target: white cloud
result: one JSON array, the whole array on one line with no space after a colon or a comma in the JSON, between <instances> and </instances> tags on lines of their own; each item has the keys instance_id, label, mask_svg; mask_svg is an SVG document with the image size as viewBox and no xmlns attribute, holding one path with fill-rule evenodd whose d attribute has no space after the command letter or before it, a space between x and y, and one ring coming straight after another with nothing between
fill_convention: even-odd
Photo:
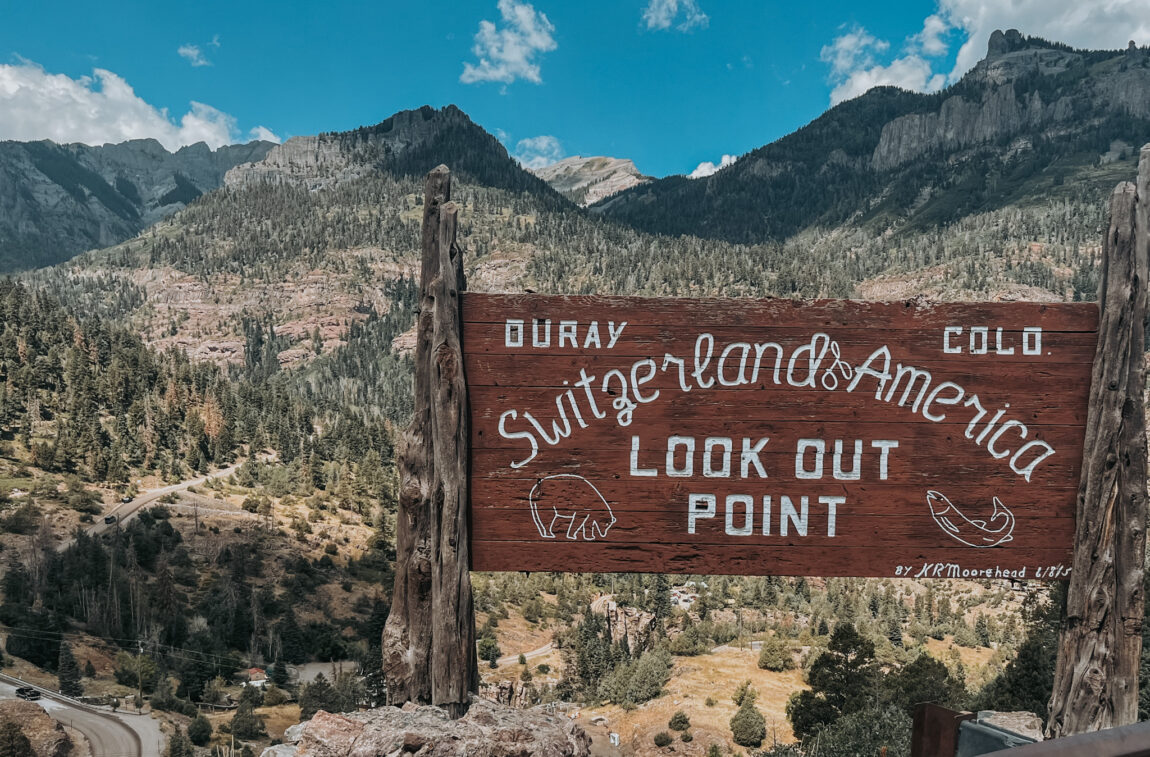
<instances>
[{"instance_id":1,"label":"white cloud","mask_svg":"<svg viewBox=\"0 0 1150 757\"><path fill-rule=\"evenodd\" d=\"M666 30L681 16L682 21L675 27L679 30L685 32L695 28L705 28L709 23L709 17L698 6L696 0L650 0L643 12L642 17L648 29Z\"/></svg>"},{"instance_id":2,"label":"white cloud","mask_svg":"<svg viewBox=\"0 0 1150 757\"><path fill-rule=\"evenodd\" d=\"M830 65L830 80L833 85L831 105L861 94L874 85L893 85L920 91L933 91L957 81L985 56L988 41L993 31L1013 28L1028 36L1036 36L1086 49L1115 49L1124 47L1131 39L1141 46L1150 43L1150 0L1107 0L1101 4L1078 0L937 0L936 12L924 19L922 30L906 40L898 56L886 63L879 62L878 57L889 49L889 43L875 38L859 26L842 35L823 49L820 58ZM942 62L928 60L947 54L951 35L962 40L953 67L948 71L940 67Z\"/></svg>"},{"instance_id":3,"label":"white cloud","mask_svg":"<svg viewBox=\"0 0 1150 757\"><path fill-rule=\"evenodd\" d=\"M22 61L14 65L0 65L0 139L25 140L50 139L59 143L78 142L97 145L141 138L155 138L170 151L202 140L213 148L239 141L235 118L209 105L192 101L188 112L176 122L165 109L158 109L140 98L123 78L108 70L95 69L92 77L83 76L75 80L64 74L50 74L34 62Z\"/></svg>"},{"instance_id":4,"label":"white cloud","mask_svg":"<svg viewBox=\"0 0 1150 757\"><path fill-rule=\"evenodd\" d=\"M736 162L738 156L723 154L718 165L709 161L701 162L687 177L691 179L707 178L721 169L731 165Z\"/></svg>"},{"instance_id":5,"label":"white cloud","mask_svg":"<svg viewBox=\"0 0 1150 757\"><path fill-rule=\"evenodd\" d=\"M820 52L820 60L831 65L832 77L843 77L855 70L873 65L875 60L875 54L885 52L889 47L889 43L876 38L860 26L856 26L850 31L836 38L831 45L824 46Z\"/></svg>"},{"instance_id":6,"label":"white cloud","mask_svg":"<svg viewBox=\"0 0 1150 757\"><path fill-rule=\"evenodd\" d=\"M857 96L876 86L894 86L917 91L934 91L945 85L945 76L933 73L931 64L923 55L938 55L946 51L946 43L943 36L948 28L938 16L930 16L924 23L923 31L909 39L902 56L885 65L878 63L878 56L890 49L889 42L876 38L861 26L856 26L821 49L820 59L831 66L830 80L834 85L830 97L832 105Z\"/></svg>"},{"instance_id":7,"label":"white cloud","mask_svg":"<svg viewBox=\"0 0 1150 757\"><path fill-rule=\"evenodd\" d=\"M188 60L193 67L210 66L211 62L205 58L202 51L198 45L188 44L180 46L177 50L178 55Z\"/></svg>"},{"instance_id":8,"label":"white cloud","mask_svg":"<svg viewBox=\"0 0 1150 757\"><path fill-rule=\"evenodd\" d=\"M536 11L531 4L514 0L499 0L498 6L504 26L499 29L493 22L481 20L472 51L479 60L477 64L466 62L459 81L466 83L493 81L509 84L520 78L536 83L541 83L540 67L536 59L539 54L557 49L557 44L553 37L554 27L544 14Z\"/></svg>"},{"instance_id":9,"label":"white cloud","mask_svg":"<svg viewBox=\"0 0 1150 757\"><path fill-rule=\"evenodd\" d=\"M951 25L939 15L935 14L927 17L924 21L923 28L919 33L912 38L912 42L916 44L924 55L931 56L945 55L949 47L944 37L951 29Z\"/></svg>"},{"instance_id":10,"label":"white cloud","mask_svg":"<svg viewBox=\"0 0 1150 757\"><path fill-rule=\"evenodd\" d=\"M178 55L188 60L193 67L210 66L212 65L211 61L207 59L203 49L198 45L189 43L179 46L177 50ZM206 46L219 50L221 43L217 33Z\"/></svg>"},{"instance_id":11,"label":"white cloud","mask_svg":"<svg viewBox=\"0 0 1150 757\"><path fill-rule=\"evenodd\" d=\"M260 140L272 142L278 144L282 142L281 138L269 129L261 125L250 130L249 135L250 139L255 140Z\"/></svg>"},{"instance_id":12,"label":"white cloud","mask_svg":"<svg viewBox=\"0 0 1150 757\"><path fill-rule=\"evenodd\" d=\"M563 158L564 154L559 140L553 136L547 135L542 135L520 140L516 146L515 159L528 169L535 170L557 162Z\"/></svg>"},{"instance_id":13,"label":"white cloud","mask_svg":"<svg viewBox=\"0 0 1150 757\"><path fill-rule=\"evenodd\" d=\"M946 75L933 73L929 62L917 54L911 54L894 60L888 66L876 65L852 71L833 88L831 95L831 105L859 96L875 86L893 86L920 92L930 92L940 90L946 83Z\"/></svg>"}]
</instances>

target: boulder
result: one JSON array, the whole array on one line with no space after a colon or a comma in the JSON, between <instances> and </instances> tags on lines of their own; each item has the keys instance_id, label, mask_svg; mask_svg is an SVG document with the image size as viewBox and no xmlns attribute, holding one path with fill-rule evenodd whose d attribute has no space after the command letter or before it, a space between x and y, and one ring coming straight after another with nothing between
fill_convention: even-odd
<instances>
[{"instance_id":1,"label":"boulder","mask_svg":"<svg viewBox=\"0 0 1150 757\"><path fill-rule=\"evenodd\" d=\"M402 708L387 707L349 714L335 714L322 711L304 725L294 754L298 757L365 757L411 755L423 757L585 757L590 754L591 738L577 725L568 719L532 710L516 710L474 696L470 709L464 717L454 721L439 707L406 704Z\"/></svg>"}]
</instances>

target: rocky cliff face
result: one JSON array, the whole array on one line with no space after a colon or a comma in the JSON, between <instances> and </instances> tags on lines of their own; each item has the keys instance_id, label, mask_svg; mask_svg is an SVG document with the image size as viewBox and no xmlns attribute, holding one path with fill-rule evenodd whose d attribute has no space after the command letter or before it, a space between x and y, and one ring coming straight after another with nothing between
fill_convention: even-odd
<instances>
[{"instance_id":1,"label":"rocky cliff face","mask_svg":"<svg viewBox=\"0 0 1150 757\"><path fill-rule=\"evenodd\" d=\"M1017 30L995 31L988 44L987 56L965 76L955 95L945 98L937 110L906 115L885 124L871 160L874 170L892 170L934 151L950 152L1023 134L1056 135L1059 131L1088 129L1098 116L1114 112L1140 118L1150 118L1150 52L1131 46L1125 54L1092 66L1086 54L1055 47L1038 46L1024 39Z\"/></svg>"},{"instance_id":2,"label":"rocky cliff face","mask_svg":"<svg viewBox=\"0 0 1150 757\"><path fill-rule=\"evenodd\" d=\"M1074 115L1074 108L1068 96L1046 105L1037 91L1020 100L1010 82L988 90L981 101L970 101L960 95L946 99L937 112L906 115L887 123L883 128L879 143L873 152L872 165L877 171L889 170L910 162L932 151L955 151L969 146L988 143L1026 131L1043 130L1070 121Z\"/></svg>"},{"instance_id":3,"label":"rocky cliff face","mask_svg":"<svg viewBox=\"0 0 1150 757\"><path fill-rule=\"evenodd\" d=\"M261 183L283 184L303 186L310 190L322 188L330 184L353 179L366 170L363 165L353 166L350 156L343 151L338 137L328 135L292 137L284 143L273 147L261 161L245 163L232 168L225 176L224 183L230 187L240 187Z\"/></svg>"},{"instance_id":4,"label":"rocky cliff face","mask_svg":"<svg viewBox=\"0 0 1150 757\"><path fill-rule=\"evenodd\" d=\"M632 187L654 180L640 173L631 160L609 157L587 157L575 156L533 171L538 176L571 201L582 206L587 206Z\"/></svg>"},{"instance_id":5,"label":"rocky cliff face","mask_svg":"<svg viewBox=\"0 0 1150 757\"><path fill-rule=\"evenodd\" d=\"M146 139L96 147L80 144L58 145L49 141L29 142L0 141L0 272L37 267L64 261L84 250L117 244L185 206L196 197L221 185L226 171L239 163L262 159L273 144L264 142L227 146L211 151L203 142L170 153L154 140Z\"/></svg>"}]
</instances>

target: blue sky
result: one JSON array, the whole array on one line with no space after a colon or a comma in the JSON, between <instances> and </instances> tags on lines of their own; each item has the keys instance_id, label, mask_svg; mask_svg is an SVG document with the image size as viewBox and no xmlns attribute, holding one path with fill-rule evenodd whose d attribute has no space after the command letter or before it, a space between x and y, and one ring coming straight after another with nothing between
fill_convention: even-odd
<instances>
[{"instance_id":1,"label":"blue sky","mask_svg":"<svg viewBox=\"0 0 1150 757\"><path fill-rule=\"evenodd\" d=\"M880 4L830 0L816 4L722 0L465 0L430 10L423 3L281 2L116 3L115 10L91 2L11 3L0 9L0 139L50 139L96 143L153 135L170 148L202 139L214 145L260 136L282 138L377 123L399 109L455 103L523 160L536 165L570 155L610 155L634 159L641 171L658 176L689 172L770 142L815 118L833 103L881 82L927 91L947 85L982 57L991 30L1010 27L1083 47L1123 47L1129 39L1150 45L1150 0L928 0L893 0Z\"/></svg>"}]
</instances>

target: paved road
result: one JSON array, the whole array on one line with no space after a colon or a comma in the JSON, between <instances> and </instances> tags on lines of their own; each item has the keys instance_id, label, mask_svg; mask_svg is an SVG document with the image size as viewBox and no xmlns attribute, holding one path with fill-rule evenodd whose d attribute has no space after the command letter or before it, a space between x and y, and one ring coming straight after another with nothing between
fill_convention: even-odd
<instances>
[{"instance_id":1,"label":"paved road","mask_svg":"<svg viewBox=\"0 0 1150 757\"><path fill-rule=\"evenodd\" d=\"M524 657L529 660L547 655L553 650L553 644L549 642L541 647L531 651L524 653ZM514 654L499 658L496 664L501 665L518 664L519 654Z\"/></svg>"},{"instance_id":2,"label":"paved road","mask_svg":"<svg viewBox=\"0 0 1150 757\"><path fill-rule=\"evenodd\" d=\"M164 751L164 738L157 722L149 716L121 713L115 714L73 702L41 688L43 696L36 703L40 705L56 720L84 734L91 745L93 757L158 757ZM0 674L0 698L15 698L15 687L28 684L17 679Z\"/></svg>"},{"instance_id":3,"label":"paved road","mask_svg":"<svg viewBox=\"0 0 1150 757\"><path fill-rule=\"evenodd\" d=\"M227 468L202 476L175 484L142 492L130 502L117 504L111 509L105 512L97 522L85 530L88 535L97 536L127 521L146 505L151 504L166 495L186 490L192 487L201 485L214 478L227 477L236 471L240 465L234 465ZM56 547L57 551L63 551L71 545L73 539L66 539ZM115 516L117 520L115 524L105 524L101 518L107 516Z\"/></svg>"}]
</instances>

